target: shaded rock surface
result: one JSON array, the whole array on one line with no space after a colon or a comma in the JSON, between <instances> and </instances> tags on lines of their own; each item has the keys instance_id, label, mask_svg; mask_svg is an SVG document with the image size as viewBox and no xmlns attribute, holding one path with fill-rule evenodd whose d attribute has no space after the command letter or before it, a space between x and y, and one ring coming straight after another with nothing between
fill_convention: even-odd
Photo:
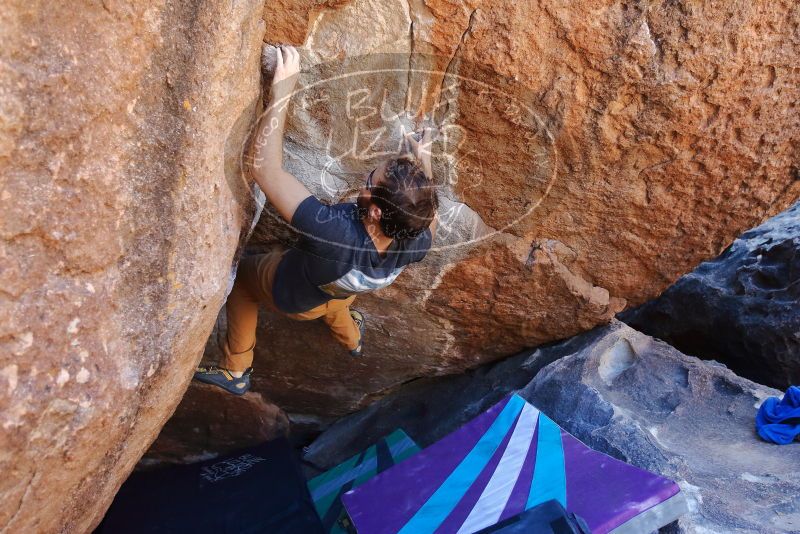
<instances>
[{"instance_id":1,"label":"shaded rock surface","mask_svg":"<svg viewBox=\"0 0 800 534\"><path fill-rule=\"evenodd\" d=\"M279 407L262 397L259 393L249 392L241 396L234 396L213 385L192 382L174 413L140 462L139 467L149 467L164 463L192 463L251 446L282 436L289 436L289 420Z\"/></svg>"},{"instance_id":2,"label":"shaded rock surface","mask_svg":"<svg viewBox=\"0 0 800 534\"><path fill-rule=\"evenodd\" d=\"M378 0L269 3L266 41L302 44L301 88L289 107L285 164L319 197L333 203L353 193L378 161L398 148L399 133L411 122L403 115L429 113L444 132L434 144L434 167L441 200L441 227L433 250L423 262L406 270L392 286L355 302L368 316L365 359L354 361L332 342L324 325L294 322L265 314L259 325L254 386L293 416L319 422L320 428L415 377L456 373L542 343L566 338L607 322L627 304L636 306L655 296L702 261L716 256L740 233L785 208L800 195L796 171L800 82L794 60L800 52L799 13L791 1L706 3L601 1L588 5L500 0L401 2ZM287 229L266 210L250 243L256 248L287 237ZM215 349L205 353L208 362L216 360Z\"/></svg>"},{"instance_id":3,"label":"shaded rock surface","mask_svg":"<svg viewBox=\"0 0 800 534\"><path fill-rule=\"evenodd\" d=\"M158 433L186 389L228 289L236 253L243 243L255 211L251 187L240 174L240 148L254 118L259 90L259 51L264 29L259 1L172 1L32 2L11 0L0 4L0 204L0 495L0 530L11 532L88 532L99 521L120 485Z\"/></svg>"},{"instance_id":4,"label":"shaded rock surface","mask_svg":"<svg viewBox=\"0 0 800 534\"><path fill-rule=\"evenodd\" d=\"M664 340L686 353L723 362L739 374L781 389L800 382L800 202L789 209L737 238L719 257L701 264L692 272L683 276L656 299L619 315L620 319L641 331Z\"/></svg>"},{"instance_id":5,"label":"shaded rock surface","mask_svg":"<svg viewBox=\"0 0 800 534\"><path fill-rule=\"evenodd\" d=\"M524 388L540 370L557 359L572 353L568 343L562 342L527 351L495 363L485 365L461 374L418 379L400 386L365 408L334 423L311 444L305 457L322 471L336 465L398 428L403 428L422 448L430 445L481 413L511 392Z\"/></svg>"},{"instance_id":6,"label":"shaded rock surface","mask_svg":"<svg viewBox=\"0 0 800 534\"><path fill-rule=\"evenodd\" d=\"M321 468L328 468L369 445L373 440L399 427L404 429L418 444L429 445L488 408L509 392L515 390L587 445L620 459L678 481L690 504L690 512L667 530L673 532L794 532L800 529L800 443L782 447L762 442L754 432L754 415L760 402L779 391L742 379L720 364L697 360L614 319L611 324L461 376L414 382L401 388L359 412L337 422L311 445L306 458Z\"/></svg>"}]
</instances>

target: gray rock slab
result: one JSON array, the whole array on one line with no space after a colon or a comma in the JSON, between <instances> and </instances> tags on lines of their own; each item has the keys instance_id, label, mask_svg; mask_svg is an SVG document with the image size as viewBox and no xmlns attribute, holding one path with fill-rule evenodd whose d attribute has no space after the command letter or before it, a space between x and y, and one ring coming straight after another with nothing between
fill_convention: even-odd
<instances>
[{"instance_id":1,"label":"gray rock slab","mask_svg":"<svg viewBox=\"0 0 800 534\"><path fill-rule=\"evenodd\" d=\"M800 201L789 209L741 235L717 258L702 263L693 271L681 277L659 297L636 308L618 314L619 318L638 330L666 341L685 353L724 362L739 374L759 382L783 389L789 385L800 383Z\"/></svg>"}]
</instances>

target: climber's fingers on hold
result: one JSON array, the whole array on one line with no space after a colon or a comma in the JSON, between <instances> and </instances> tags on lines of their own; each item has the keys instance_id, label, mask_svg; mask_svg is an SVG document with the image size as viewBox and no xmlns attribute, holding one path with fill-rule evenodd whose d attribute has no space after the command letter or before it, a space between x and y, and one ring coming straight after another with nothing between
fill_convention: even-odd
<instances>
[{"instance_id":1,"label":"climber's fingers on hold","mask_svg":"<svg viewBox=\"0 0 800 534\"><path fill-rule=\"evenodd\" d=\"M425 145L431 142L432 138L432 128L428 127L424 127L422 131L421 144Z\"/></svg>"},{"instance_id":2,"label":"climber's fingers on hold","mask_svg":"<svg viewBox=\"0 0 800 534\"><path fill-rule=\"evenodd\" d=\"M409 132L404 135L405 139L408 144L409 149L412 154L417 157L422 157L429 156L431 153L432 142L430 138L430 128L426 128L423 130Z\"/></svg>"},{"instance_id":3,"label":"climber's fingers on hold","mask_svg":"<svg viewBox=\"0 0 800 534\"><path fill-rule=\"evenodd\" d=\"M424 128L411 132L407 133L406 136L412 146L417 147L427 147L432 141L432 135L433 129L429 127L424 127Z\"/></svg>"},{"instance_id":4,"label":"climber's fingers on hold","mask_svg":"<svg viewBox=\"0 0 800 534\"><path fill-rule=\"evenodd\" d=\"M300 56L298 51L292 46L285 45L278 48L279 58L279 63L278 65L282 72L283 78L287 78L300 72Z\"/></svg>"},{"instance_id":5,"label":"climber's fingers on hold","mask_svg":"<svg viewBox=\"0 0 800 534\"><path fill-rule=\"evenodd\" d=\"M273 94L283 97L291 93L297 80L300 69L300 57L299 53L294 47L284 45L276 47L276 65L272 80ZM276 88L280 84L280 89Z\"/></svg>"},{"instance_id":6,"label":"climber's fingers on hold","mask_svg":"<svg viewBox=\"0 0 800 534\"><path fill-rule=\"evenodd\" d=\"M403 134L408 147L409 151L416 156L420 155L419 154L419 143L417 139L418 132L413 131Z\"/></svg>"}]
</instances>

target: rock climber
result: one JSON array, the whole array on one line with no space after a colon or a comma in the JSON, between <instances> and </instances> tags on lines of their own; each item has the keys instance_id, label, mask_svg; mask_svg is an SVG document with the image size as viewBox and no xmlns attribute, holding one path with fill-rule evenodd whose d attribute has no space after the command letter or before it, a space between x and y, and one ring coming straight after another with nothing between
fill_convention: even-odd
<instances>
[{"instance_id":1,"label":"rock climber","mask_svg":"<svg viewBox=\"0 0 800 534\"><path fill-rule=\"evenodd\" d=\"M271 87L271 101L257 127L250 172L280 216L301 234L299 244L292 248L277 248L267 253L245 257L240 262L234 284L226 303L227 331L222 347L223 359L217 366L200 366L193 377L199 381L219 386L239 396L249 390L256 337L257 318L259 305L297 320L322 319L329 327L333 338L354 357L362 356L365 319L363 312L350 308L357 294L389 286L408 264L421 261L431 246L435 231L438 201L433 182L430 150L431 128L405 135L408 149L382 162L369 172L355 202L345 202L330 206L322 203L294 176L283 169L283 132L286 120L287 102L292 94L300 71L299 53L293 46L282 46L277 49L277 61Z\"/></svg>"}]
</instances>

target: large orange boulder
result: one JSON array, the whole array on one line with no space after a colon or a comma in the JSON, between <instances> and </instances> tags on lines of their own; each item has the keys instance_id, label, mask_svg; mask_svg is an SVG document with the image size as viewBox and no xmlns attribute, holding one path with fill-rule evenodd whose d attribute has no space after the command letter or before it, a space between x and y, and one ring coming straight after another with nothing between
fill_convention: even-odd
<instances>
[{"instance_id":1,"label":"large orange boulder","mask_svg":"<svg viewBox=\"0 0 800 534\"><path fill-rule=\"evenodd\" d=\"M116 491L181 400L231 281L234 258L254 216L253 192L239 171L239 149L255 115L260 87L259 60L264 28L261 3L252 0L181 2L166 1L38 2L11 0L0 5L0 201L0 499L0 530L11 532L88 532L100 520Z\"/></svg>"}]
</instances>

